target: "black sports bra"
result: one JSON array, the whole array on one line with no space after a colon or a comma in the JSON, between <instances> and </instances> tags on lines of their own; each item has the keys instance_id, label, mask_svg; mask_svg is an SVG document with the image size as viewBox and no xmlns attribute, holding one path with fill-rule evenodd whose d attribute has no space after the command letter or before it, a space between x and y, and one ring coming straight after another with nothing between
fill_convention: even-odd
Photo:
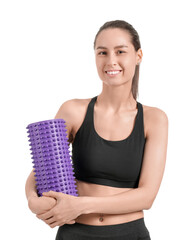
<instances>
[{"instance_id":1,"label":"black sports bra","mask_svg":"<svg viewBox=\"0 0 194 240\"><path fill-rule=\"evenodd\" d=\"M129 136L124 140L114 141L106 140L99 136L95 130L93 118L94 114L94 106L97 96L92 98L88 106L85 118L81 126L77 132L74 140L72 144L72 161L74 169L75 177L78 180L103 185L122 188L137 188L138 186L142 164L145 142L143 118L143 108L141 103L137 102L137 107L138 109L133 130Z\"/></svg>"}]
</instances>

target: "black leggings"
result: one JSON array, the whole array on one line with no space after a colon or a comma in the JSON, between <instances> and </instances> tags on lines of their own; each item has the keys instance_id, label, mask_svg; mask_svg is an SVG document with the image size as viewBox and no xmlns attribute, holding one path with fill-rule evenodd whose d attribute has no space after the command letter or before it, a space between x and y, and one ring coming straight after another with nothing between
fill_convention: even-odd
<instances>
[{"instance_id":1,"label":"black leggings","mask_svg":"<svg viewBox=\"0 0 194 240\"><path fill-rule=\"evenodd\" d=\"M55 240L100 240L104 239L115 240L151 240L148 229L146 227L144 222L144 218L140 218L142 219L135 220L130 222L112 225L106 225L102 226L94 225L89 225L77 223L73 224L66 224L60 227L59 228Z\"/></svg>"}]
</instances>

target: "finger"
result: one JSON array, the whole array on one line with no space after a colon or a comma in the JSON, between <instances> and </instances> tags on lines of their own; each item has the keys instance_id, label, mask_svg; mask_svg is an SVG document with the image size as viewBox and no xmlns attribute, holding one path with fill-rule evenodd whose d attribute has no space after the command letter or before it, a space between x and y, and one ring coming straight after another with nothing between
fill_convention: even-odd
<instances>
[{"instance_id":1,"label":"finger","mask_svg":"<svg viewBox=\"0 0 194 240\"><path fill-rule=\"evenodd\" d=\"M52 197L56 199L59 197L60 197L60 193L59 192L49 191L50 192L46 192L42 193L43 196Z\"/></svg>"},{"instance_id":2,"label":"finger","mask_svg":"<svg viewBox=\"0 0 194 240\"><path fill-rule=\"evenodd\" d=\"M52 208L51 210L47 212L42 214L39 214L35 215L38 216L36 217L42 220L46 220L52 217L53 217L53 213Z\"/></svg>"},{"instance_id":3,"label":"finger","mask_svg":"<svg viewBox=\"0 0 194 240\"><path fill-rule=\"evenodd\" d=\"M49 225L57 221L55 219L54 217L51 218L43 221L45 222L45 223Z\"/></svg>"},{"instance_id":4,"label":"finger","mask_svg":"<svg viewBox=\"0 0 194 240\"><path fill-rule=\"evenodd\" d=\"M64 223L54 222L48 225L52 228L53 228L57 226L60 226L61 223L61 226L65 224Z\"/></svg>"},{"instance_id":5,"label":"finger","mask_svg":"<svg viewBox=\"0 0 194 240\"><path fill-rule=\"evenodd\" d=\"M61 223L58 225L56 225L60 227L61 226L65 225L65 223ZM67 222L66 224L68 224Z\"/></svg>"},{"instance_id":6,"label":"finger","mask_svg":"<svg viewBox=\"0 0 194 240\"><path fill-rule=\"evenodd\" d=\"M61 222L54 222L49 224L50 227L53 228L57 226L63 226L65 224L75 224L75 220L71 220L71 221L67 223Z\"/></svg>"},{"instance_id":7,"label":"finger","mask_svg":"<svg viewBox=\"0 0 194 240\"><path fill-rule=\"evenodd\" d=\"M75 224L75 220L73 220L67 223L68 224Z\"/></svg>"}]
</instances>

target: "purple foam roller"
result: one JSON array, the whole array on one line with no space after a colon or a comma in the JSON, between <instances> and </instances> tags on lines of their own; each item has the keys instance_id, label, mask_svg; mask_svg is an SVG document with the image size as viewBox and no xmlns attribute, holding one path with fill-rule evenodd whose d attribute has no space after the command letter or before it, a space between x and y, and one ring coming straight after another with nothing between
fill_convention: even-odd
<instances>
[{"instance_id":1,"label":"purple foam roller","mask_svg":"<svg viewBox=\"0 0 194 240\"><path fill-rule=\"evenodd\" d=\"M27 127L29 135L29 139L32 153L31 151L34 167L36 184L38 195L41 196L43 192L53 191L60 192L74 196L78 196L77 192L73 166L72 165L68 142L68 139L66 131L66 122L62 119L52 119L50 120L42 121L30 124Z\"/></svg>"}]
</instances>

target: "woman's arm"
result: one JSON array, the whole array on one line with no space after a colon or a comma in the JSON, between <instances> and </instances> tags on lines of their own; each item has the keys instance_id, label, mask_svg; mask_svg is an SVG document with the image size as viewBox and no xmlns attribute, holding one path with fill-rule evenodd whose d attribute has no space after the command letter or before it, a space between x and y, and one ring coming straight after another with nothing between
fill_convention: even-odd
<instances>
[{"instance_id":1,"label":"woman's arm","mask_svg":"<svg viewBox=\"0 0 194 240\"><path fill-rule=\"evenodd\" d=\"M27 179L25 187L25 191L27 199L27 200L31 197L38 197L38 196L35 183L35 178L34 176L35 172L34 174L34 169L33 169Z\"/></svg>"},{"instance_id":2,"label":"woman's arm","mask_svg":"<svg viewBox=\"0 0 194 240\"><path fill-rule=\"evenodd\" d=\"M25 187L26 196L27 198L29 207L33 213L37 214L41 214L40 210L41 211L49 210L51 208L56 204L56 200L54 198L38 197L37 191L36 188L36 184L34 174L34 168L27 179ZM55 119L59 118L63 118L66 122L68 138L69 140L69 136L71 131L71 124L70 126L71 120L71 115L73 102L72 100L68 100L61 105L55 117Z\"/></svg>"},{"instance_id":3,"label":"woman's arm","mask_svg":"<svg viewBox=\"0 0 194 240\"><path fill-rule=\"evenodd\" d=\"M141 173L139 184L138 188L131 190L127 191L123 193L105 197L82 197L83 204L82 205L84 214L93 213L116 214L129 213L151 208L151 207L158 192L162 179L164 171L166 159L167 150L168 132L168 119L165 113L157 108L154 108L154 110L150 110L149 122L144 151L143 163Z\"/></svg>"},{"instance_id":4,"label":"woman's arm","mask_svg":"<svg viewBox=\"0 0 194 240\"><path fill-rule=\"evenodd\" d=\"M32 171L28 177L26 183L25 188L26 196L28 201L28 205L31 211L36 214L40 214L44 213L54 207L56 203L56 201L54 198L48 197L39 197L37 193L36 187L35 183L36 184L34 175L34 171L32 169Z\"/></svg>"},{"instance_id":5,"label":"woman's arm","mask_svg":"<svg viewBox=\"0 0 194 240\"><path fill-rule=\"evenodd\" d=\"M32 171L29 176L26 182L25 189L29 207L33 213L35 213L37 216L41 214L44 214L51 210L58 205L57 200L58 199L54 197L56 196L44 196L38 197L38 196L37 192L35 183L36 184L34 175L34 171ZM75 100L68 100L61 105L55 117L55 119L62 118L66 121L66 125L68 137L69 145L72 140L71 138L71 134L73 122L76 118L75 119L74 109L77 101ZM71 224L75 223L75 221L73 220L68 220L64 223ZM59 195L61 196L59 193L54 193ZM46 220L45 218L45 221L47 224ZM77 205L77 200L76 203Z\"/></svg>"}]
</instances>

